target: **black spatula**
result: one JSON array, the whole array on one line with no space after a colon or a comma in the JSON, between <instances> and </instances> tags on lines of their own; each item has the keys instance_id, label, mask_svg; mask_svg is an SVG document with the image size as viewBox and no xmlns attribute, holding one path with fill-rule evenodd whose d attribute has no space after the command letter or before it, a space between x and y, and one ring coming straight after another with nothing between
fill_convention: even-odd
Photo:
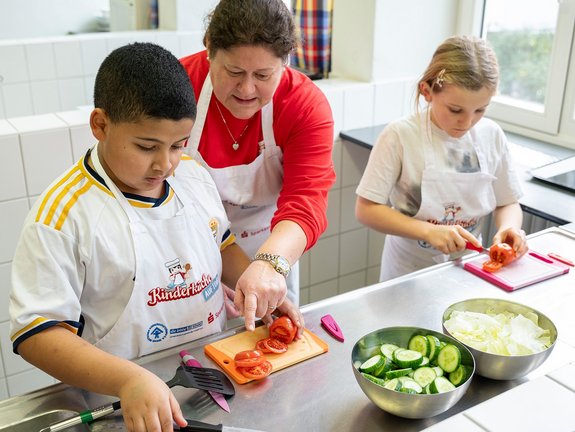
<instances>
[{"instance_id":1,"label":"black spatula","mask_svg":"<svg viewBox=\"0 0 575 432\"><path fill-rule=\"evenodd\" d=\"M169 387L180 386L187 388L194 388L202 390L218 392L228 396L235 395L235 388L227 376L218 370L210 368L200 368L182 365L177 368L175 376L165 384ZM54 432L66 429L79 424L88 423L105 416L121 408L120 400L114 403L91 410L83 412L72 418L55 423L43 429L39 432Z\"/></svg>"}]
</instances>

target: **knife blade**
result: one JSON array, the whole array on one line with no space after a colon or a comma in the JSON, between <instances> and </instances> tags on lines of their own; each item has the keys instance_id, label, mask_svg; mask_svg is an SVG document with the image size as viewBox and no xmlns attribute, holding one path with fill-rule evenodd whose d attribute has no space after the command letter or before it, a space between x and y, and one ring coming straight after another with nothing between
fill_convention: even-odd
<instances>
[{"instance_id":1,"label":"knife blade","mask_svg":"<svg viewBox=\"0 0 575 432\"><path fill-rule=\"evenodd\" d=\"M188 366L198 367L201 368L202 366L198 360L188 352L186 350L182 350L179 354L182 360L182 363ZM229 413L230 412L230 408L228 403L224 396L220 393L213 391L208 391L209 394L216 403L224 410Z\"/></svg>"},{"instance_id":2,"label":"knife blade","mask_svg":"<svg viewBox=\"0 0 575 432\"><path fill-rule=\"evenodd\" d=\"M478 252L485 253L489 254L490 250L487 248L480 246L479 247L474 245L470 242L466 242L465 248L469 250L477 251Z\"/></svg>"},{"instance_id":3,"label":"knife blade","mask_svg":"<svg viewBox=\"0 0 575 432\"><path fill-rule=\"evenodd\" d=\"M215 425L195 420L187 419L188 425L185 427L177 429L183 432L248 432L263 432L263 431L252 429L248 429L239 427L227 426L220 424Z\"/></svg>"}]
</instances>

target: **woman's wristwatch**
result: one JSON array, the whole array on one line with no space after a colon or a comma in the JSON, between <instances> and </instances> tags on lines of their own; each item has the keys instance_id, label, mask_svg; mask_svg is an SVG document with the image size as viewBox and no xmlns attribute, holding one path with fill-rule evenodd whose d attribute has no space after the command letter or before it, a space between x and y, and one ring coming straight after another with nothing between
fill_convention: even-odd
<instances>
[{"instance_id":1,"label":"woman's wristwatch","mask_svg":"<svg viewBox=\"0 0 575 432\"><path fill-rule=\"evenodd\" d=\"M265 261L271 264L274 270L285 277L287 277L291 269L291 267L287 259L281 256L276 254L266 253L258 253L254 256L254 260L260 260Z\"/></svg>"}]
</instances>

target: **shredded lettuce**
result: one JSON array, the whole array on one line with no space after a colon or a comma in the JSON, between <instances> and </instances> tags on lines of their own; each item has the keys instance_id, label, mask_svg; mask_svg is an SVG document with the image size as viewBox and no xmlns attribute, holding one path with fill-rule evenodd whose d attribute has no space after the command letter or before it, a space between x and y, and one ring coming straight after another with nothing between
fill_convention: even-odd
<instances>
[{"instance_id":1,"label":"shredded lettuce","mask_svg":"<svg viewBox=\"0 0 575 432\"><path fill-rule=\"evenodd\" d=\"M513 356L533 354L544 350L551 345L550 332L538 326L538 318L536 314L530 313L523 315L509 312L493 313L482 313L466 311L453 311L449 319L444 322L445 327L453 337L473 348L484 352L501 355Z\"/></svg>"}]
</instances>

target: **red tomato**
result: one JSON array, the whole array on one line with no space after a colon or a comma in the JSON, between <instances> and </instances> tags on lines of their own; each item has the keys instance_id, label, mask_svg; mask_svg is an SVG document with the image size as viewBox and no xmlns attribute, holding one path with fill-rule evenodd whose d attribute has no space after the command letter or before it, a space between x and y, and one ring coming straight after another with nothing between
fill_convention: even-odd
<instances>
[{"instance_id":1,"label":"red tomato","mask_svg":"<svg viewBox=\"0 0 575 432\"><path fill-rule=\"evenodd\" d=\"M260 365L266 360L263 353L258 350L246 350L237 353L234 358L235 366L239 368L247 368Z\"/></svg>"},{"instance_id":2,"label":"red tomato","mask_svg":"<svg viewBox=\"0 0 575 432\"><path fill-rule=\"evenodd\" d=\"M278 318L274 321L270 327L269 332L270 337L277 339L287 344L291 343L294 339L297 333L297 328L292 321L287 315L285 315Z\"/></svg>"},{"instance_id":3,"label":"red tomato","mask_svg":"<svg viewBox=\"0 0 575 432\"><path fill-rule=\"evenodd\" d=\"M492 261L506 265L513 261L516 257L515 251L512 246L506 243L499 243L490 247L490 257L491 261Z\"/></svg>"},{"instance_id":4,"label":"red tomato","mask_svg":"<svg viewBox=\"0 0 575 432\"><path fill-rule=\"evenodd\" d=\"M247 378L256 380L265 378L271 373L272 369L272 365L269 361L265 360L260 364L255 366L249 367L239 367L237 368L240 373Z\"/></svg>"},{"instance_id":5,"label":"red tomato","mask_svg":"<svg viewBox=\"0 0 575 432\"><path fill-rule=\"evenodd\" d=\"M484 271L492 273L502 268L503 264L495 261L489 260L490 261L485 261L482 266L482 268Z\"/></svg>"},{"instance_id":6,"label":"red tomato","mask_svg":"<svg viewBox=\"0 0 575 432\"><path fill-rule=\"evenodd\" d=\"M264 340L266 339L262 339L258 341L257 340L255 347L255 349L263 352L264 353L268 353L270 352L266 347L264 343Z\"/></svg>"},{"instance_id":7,"label":"red tomato","mask_svg":"<svg viewBox=\"0 0 575 432\"><path fill-rule=\"evenodd\" d=\"M276 354L279 354L287 352L288 348L287 344L277 339L273 338L268 338L263 340L263 344L268 352Z\"/></svg>"}]
</instances>

